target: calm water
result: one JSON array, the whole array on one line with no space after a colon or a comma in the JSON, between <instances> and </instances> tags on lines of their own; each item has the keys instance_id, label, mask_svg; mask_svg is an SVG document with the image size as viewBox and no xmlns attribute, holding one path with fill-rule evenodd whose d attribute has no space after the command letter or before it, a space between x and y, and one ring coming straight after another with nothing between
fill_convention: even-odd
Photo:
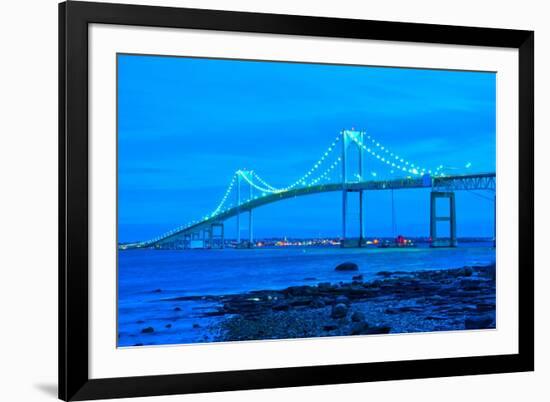
<instances>
[{"instance_id":1,"label":"calm water","mask_svg":"<svg viewBox=\"0 0 550 402\"><path fill-rule=\"evenodd\" d=\"M129 346L137 344L166 344L211 341L206 327L220 318L198 318L201 309L213 307L207 303L193 302L167 302L158 300L185 295L208 295L236 293L253 290L285 288L289 286L327 282L349 281L358 272L335 272L334 267L345 260L357 263L366 280L379 271L410 271L430 269L454 268L470 265L482 265L495 262L495 249L488 244L470 243L457 248L449 249L414 248L406 249L352 249L330 248L300 248L197 250L174 251L140 250L119 251L119 346ZM142 329L151 326L155 332L142 334Z\"/></svg>"}]
</instances>

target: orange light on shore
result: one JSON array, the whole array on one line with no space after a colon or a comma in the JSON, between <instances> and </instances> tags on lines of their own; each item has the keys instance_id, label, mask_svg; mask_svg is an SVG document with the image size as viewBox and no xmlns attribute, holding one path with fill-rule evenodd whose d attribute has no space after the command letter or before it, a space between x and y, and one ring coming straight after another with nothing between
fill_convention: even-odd
<instances>
[{"instance_id":1,"label":"orange light on shore","mask_svg":"<svg viewBox=\"0 0 550 402\"><path fill-rule=\"evenodd\" d=\"M373 244L378 244L379 242L379 240L378 239L374 239L373 242Z\"/></svg>"}]
</instances>

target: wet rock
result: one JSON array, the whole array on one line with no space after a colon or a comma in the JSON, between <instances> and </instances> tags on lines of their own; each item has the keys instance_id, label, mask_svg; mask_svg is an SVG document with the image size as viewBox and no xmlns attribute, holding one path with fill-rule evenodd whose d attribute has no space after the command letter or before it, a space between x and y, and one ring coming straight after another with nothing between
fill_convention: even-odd
<instances>
[{"instance_id":1,"label":"wet rock","mask_svg":"<svg viewBox=\"0 0 550 402\"><path fill-rule=\"evenodd\" d=\"M227 314L227 312L221 309L219 310L205 312L201 315L204 317L211 317L222 316L226 314Z\"/></svg>"},{"instance_id":2,"label":"wet rock","mask_svg":"<svg viewBox=\"0 0 550 402\"><path fill-rule=\"evenodd\" d=\"M308 295L315 293L315 290L310 286L305 285L303 286L291 286L284 290L284 292L293 296L297 296Z\"/></svg>"},{"instance_id":3,"label":"wet rock","mask_svg":"<svg viewBox=\"0 0 550 402\"><path fill-rule=\"evenodd\" d=\"M275 311L288 311L290 307L289 304L285 303L277 303L272 306L272 310Z\"/></svg>"},{"instance_id":4,"label":"wet rock","mask_svg":"<svg viewBox=\"0 0 550 402\"><path fill-rule=\"evenodd\" d=\"M137 343L132 346L143 346L143 343Z\"/></svg>"},{"instance_id":5,"label":"wet rock","mask_svg":"<svg viewBox=\"0 0 550 402\"><path fill-rule=\"evenodd\" d=\"M350 333L352 335L358 335L365 334L365 332L369 330L369 325L362 321L360 322L356 322L351 326Z\"/></svg>"},{"instance_id":6,"label":"wet rock","mask_svg":"<svg viewBox=\"0 0 550 402\"><path fill-rule=\"evenodd\" d=\"M327 331L332 331L338 329L338 326L334 324L328 324L323 326L323 330L329 332Z\"/></svg>"},{"instance_id":7,"label":"wet rock","mask_svg":"<svg viewBox=\"0 0 550 402\"><path fill-rule=\"evenodd\" d=\"M315 308L322 308L326 305L324 301L318 298L315 298L311 301L310 306L310 307Z\"/></svg>"},{"instance_id":8,"label":"wet rock","mask_svg":"<svg viewBox=\"0 0 550 402\"><path fill-rule=\"evenodd\" d=\"M191 326L195 329L200 328L200 325L197 323L195 323Z\"/></svg>"},{"instance_id":9,"label":"wet rock","mask_svg":"<svg viewBox=\"0 0 550 402\"><path fill-rule=\"evenodd\" d=\"M352 280L361 281L364 279L364 276L361 274L357 275L356 275L352 277Z\"/></svg>"},{"instance_id":10,"label":"wet rock","mask_svg":"<svg viewBox=\"0 0 550 402\"><path fill-rule=\"evenodd\" d=\"M356 311L352 313L351 317L351 321L354 322L361 322L365 320L365 314L359 311Z\"/></svg>"},{"instance_id":11,"label":"wet rock","mask_svg":"<svg viewBox=\"0 0 550 402\"><path fill-rule=\"evenodd\" d=\"M296 307L305 306L309 306L312 302L312 300L313 299L305 297L307 298L297 298L291 301L290 304L291 306Z\"/></svg>"},{"instance_id":12,"label":"wet rock","mask_svg":"<svg viewBox=\"0 0 550 402\"><path fill-rule=\"evenodd\" d=\"M461 280L460 281L460 286L465 290L479 290L480 288L480 281L479 281L475 279L463 279Z\"/></svg>"},{"instance_id":13,"label":"wet rock","mask_svg":"<svg viewBox=\"0 0 550 402\"><path fill-rule=\"evenodd\" d=\"M141 333L152 333L154 332L154 328L152 327L146 327L141 330Z\"/></svg>"},{"instance_id":14,"label":"wet rock","mask_svg":"<svg viewBox=\"0 0 550 402\"><path fill-rule=\"evenodd\" d=\"M459 276L463 276L468 277L472 276L473 273L473 269L470 267L465 267L455 270L456 275Z\"/></svg>"},{"instance_id":15,"label":"wet rock","mask_svg":"<svg viewBox=\"0 0 550 402\"><path fill-rule=\"evenodd\" d=\"M166 323L165 328L171 328L172 326L172 324L167 324Z\"/></svg>"},{"instance_id":16,"label":"wet rock","mask_svg":"<svg viewBox=\"0 0 550 402\"><path fill-rule=\"evenodd\" d=\"M385 278L387 278L391 276L392 276L392 272L386 271L380 271L376 273L376 275L381 276Z\"/></svg>"},{"instance_id":17,"label":"wet rock","mask_svg":"<svg viewBox=\"0 0 550 402\"><path fill-rule=\"evenodd\" d=\"M389 326L380 326L376 327L368 327L364 329L363 334L367 335L370 334L386 334L390 333L391 329Z\"/></svg>"},{"instance_id":18,"label":"wet rock","mask_svg":"<svg viewBox=\"0 0 550 402\"><path fill-rule=\"evenodd\" d=\"M357 322L352 325L350 333L352 335L366 335L383 334L388 334L392 329L388 326L371 326L365 322Z\"/></svg>"},{"instance_id":19,"label":"wet rock","mask_svg":"<svg viewBox=\"0 0 550 402\"><path fill-rule=\"evenodd\" d=\"M174 310L175 311L181 311L183 310L179 307L175 307Z\"/></svg>"},{"instance_id":20,"label":"wet rock","mask_svg":"<svg viewBox=\"0 0 550 402\"><path fill-rule=\"evenodd\" d=\"M344 262L335 267L335 270L338 271L358 271L359 269L358 265L356 263L350 262Z\"/></svg>"},{"instance_id":21,"label":"wet rock","mask_svg":"<svg viewBox=\"0 0 550 402\"><path fill-rule=\"evenodd\" d=\"M437 321L442 320L446 320L447 318L448 317L433 315L431 315L426 317L426 320L433 320Z\"/></svg>"},{"instance_id":22,"label":"wet rock","mask_svg":"<svg viewBox=\"0 0 550 402\"><path fill-rule=\"evenodd\" d=\"M156 289L152 292L155 293L161 293L162 291L163 290L159 288L157 289Z\"/></svg>"},{"instance_id":23,"label":"wet rock","mask_svg":"<svg viewBox=\"0 0 550 402\"><path fill-rule=\"evenodd\" d=\"M346 317L348 311L348 307L344 304L343 303L339 303L339 304L334 305L332 309L331 316L333 318L342 318Z\"/></svg>"},{"instance_id":24,"label":"wet rock","mask_svg":"<svg viewBox=\"0 0 550 402\"><path fill-rule=\"evenodd\" d=\"M312 277L308 277L304 278L304 280L309 281L313 281L317 279L318 278Z\"/></svg>"},{"instance_id":25,"label":"wet rock","mask_svg":"<svg viewBox=\"0 0 550 402\"><path fill-rule=\"evenodd\" d=\"M496 266L493 264L486 266L482 267L478 267L479 275L486 278L493 280L493 281L496 280Z\"/></svg>"},{"instance_id":26,"label":"wet rock","mask_svg":"<svg viewBox=\"0 0 550 402\"><path fill-rule=\"evenodd\" d=\"M493 322L493 317L487 316L483 316L481 317L471 317L466 319L465 322L465 328L468 329L486 329L491 327Z\"/></svg>"},{"instance_id":27,"label":"wet rock","mask_svg":"<svg viewBox=\"0 0 550 402\"><path fill-rule=\"evenodd\" d=\"M478 303L476 307L477 311L482 312L495 311L495 305L491 303Z\"/></svg>"},{"instance_id":28,"label":"wet rock","mask_svg":"<svg viewBox=\"0 0 550 402\"><path fill-rule=\"evenodd\" d=\"M332 288L331 283L327 282L322 282L317 285L317 286L319 290L328 290Z\"/></svg>"},{"instance_id":29,"label":"wet rock","mask_svg":"<svg viewBox=\"0 0 550 402\"><path fill-rule=\"evenodd\" d=\"M349 305L350 303L350 302L349 298L343 295L338 295L335 300L335 304L342 304Z\"/></svg>"},{"instance_id":30,"label":"wet rock","mask_svg":"<svg viewBox=\"0 0 550 402\"><path fill-rule=\"evenodd\" d=\"M397 307L397 311L402 313L417 312L421 312L422 310L421 308L410 306L403 306L398 308Z\"/></svg>"}]
</instances>

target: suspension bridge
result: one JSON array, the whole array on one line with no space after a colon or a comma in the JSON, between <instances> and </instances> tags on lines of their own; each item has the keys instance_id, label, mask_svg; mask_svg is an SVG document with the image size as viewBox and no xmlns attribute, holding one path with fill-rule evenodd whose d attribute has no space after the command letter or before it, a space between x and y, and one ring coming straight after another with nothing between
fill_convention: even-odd
<instances>
[{"instance_id":1,"label":"suspension bridge","mask_svg":"<svg viewBox=\"0 0 550 402\"><path fill-rule=\"evenodd\" d=\"M432 169L412 162L393 152L364 131L352 130L341 130L327 149L309 170L292 183L282 187L273 186L252 170L238 169L234 174L220 201L211 213L149 240L119 245L119 249L154 248L166 248L187 249L194 242L200 242L203 248L223 248L226 244L224 222L231 218L237 218L236 245L249 247L254 244L253 213L255 209L287 199L327 192L342 192L342 225L340 242L341 246L361 247L364 243L364 207L363 196L365 191L392 190L392 215L393 211L393 191L403 189L430 189L430 235L432 247L452 247L457 245L455 191L468 191L494 202L496 212L496 176L495 172L475 173L449 173L451 168L440 165ZM348 238L349 193L358 193L358 236ZM375 172L365 173L365 166L367 157L389 172L390 178L378 179ZM248 215L247 239L241 239L241 217L244 213ZM437 199L442 199L448 203L447 214L438 215ZM438 233L437 222L448 222L449 230L447 234ZM477 192L490 192L489 196Z\"/></svg>"}]
</instances>

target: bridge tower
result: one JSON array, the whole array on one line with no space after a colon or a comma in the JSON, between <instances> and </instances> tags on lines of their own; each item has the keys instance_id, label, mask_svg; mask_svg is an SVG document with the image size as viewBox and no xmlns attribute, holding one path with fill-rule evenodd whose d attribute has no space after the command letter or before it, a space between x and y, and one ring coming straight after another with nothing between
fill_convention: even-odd
<instances>
[{"instance_id":1,"label":"bridge tower","mask_svg":"<svg viewBox=\"0 0 550 402\"><path fill-rule=\"evenodd\" d=\"M350 184L347 164L349 147L358 151L358 171L357 175L359 180L363 180L364 170L364 148L359 145L364 143L364 137L365 133L361 131L357 131L353 130L344 130L341 132L342 136L342 154L341 158L342 172L342 226L341 247L350 246L346 244L347 226L348 204L348 193L355 192L359 192L359 233L358 242L355 246L362 247L364 238L363 219L363 190L352 190L349 185Z\"/></svg>"},{"instance_id":2,"label":"bridge tower","mask_svg":"<svg viewBox=\"0 0 550 402\"><path fill-rule=\"evenodd\" d=\"M236 217L237 221L237 244L240 245L241 243L241 223L240 219L242 199L241 185L243 180L248 184L248 200L252 200L252 179L250 176L251 172L244 170L239 170L237 174L237 213ZM248 242L248 247L252 247L253 241L253 211L251 207L248 211L248 233L249 237Z\"/></svg>"}]
</instances>

